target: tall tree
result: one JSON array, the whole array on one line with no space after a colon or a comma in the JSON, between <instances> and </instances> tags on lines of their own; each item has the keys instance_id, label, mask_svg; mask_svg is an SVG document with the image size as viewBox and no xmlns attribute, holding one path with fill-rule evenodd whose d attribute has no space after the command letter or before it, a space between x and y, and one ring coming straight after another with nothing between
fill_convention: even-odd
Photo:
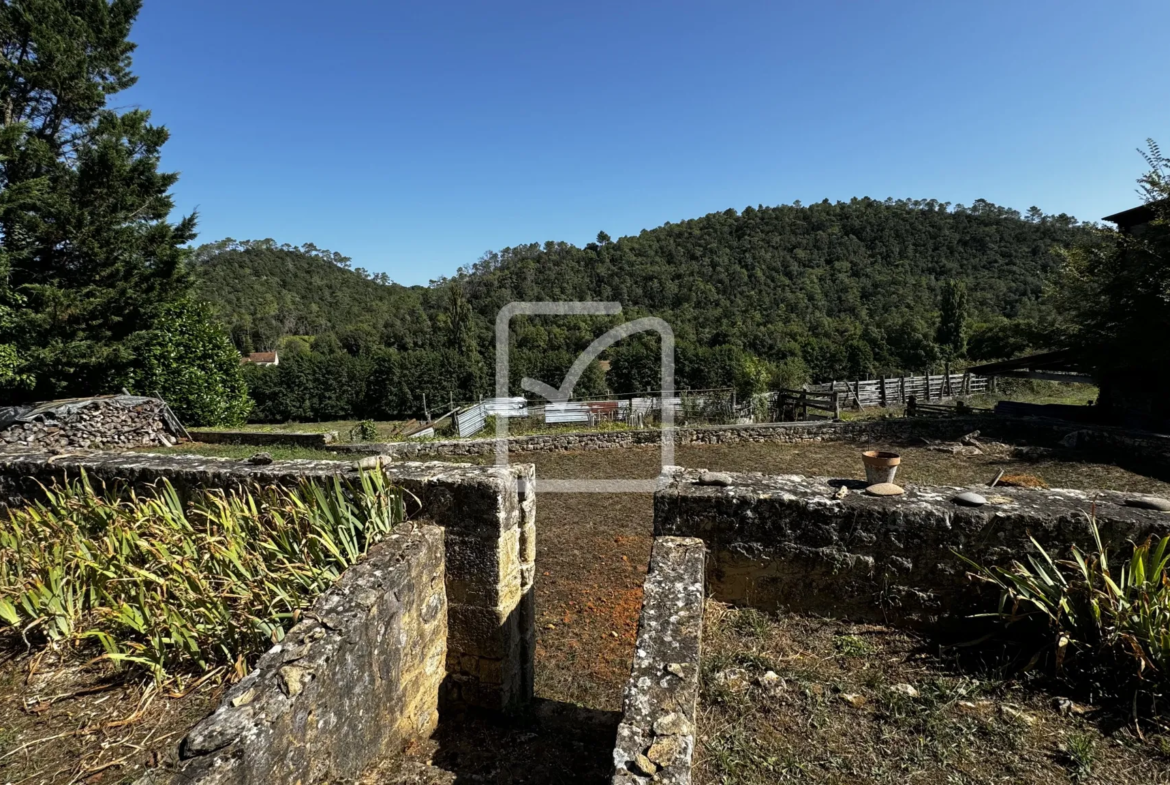
<instances>
[{"instance_id":1,"label":"tall tree","mask_svg":"<svg viewBox=\"0 0 1170 785\"><path fill-rule=\"evenodd\" d=\"M940 317L936 338L936 342L943 354L945 359L952 360L964 357L966 353L968 333L968 301L966 283L960 280L949 280L944 283L941 294Z\"/></svg>"},{"instance_id":2,"label":"tall tree","mask_svg":"<svg viewBox=\"0 0 1170 785\"><path fill-rule=\"evenodd\" d=\"M169 131L151 123L148 111L136 110L119 113L106 107L108 99L136 82L130 70L133 45L127 38L142 0L6 0L0 3L0 172L0 265L8 270L2 304L15 304L6 325L0 320L0 346L16 356L11 375L32 381L17 391L17 396L39 398L106 391L127 375L133 361L133 346L171 302L181 301L189 287L183 264L183 245L195 236L195 215L167 222L174 203L168 193L178 174L159 172L159 155Z\"/></svg>"}]
</instances>

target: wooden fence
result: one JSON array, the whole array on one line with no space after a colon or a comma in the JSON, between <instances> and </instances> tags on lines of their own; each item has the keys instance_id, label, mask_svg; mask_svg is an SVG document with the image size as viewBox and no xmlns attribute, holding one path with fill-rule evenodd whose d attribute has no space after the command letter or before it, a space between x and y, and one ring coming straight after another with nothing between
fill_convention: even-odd
<instances>
[{"instance_id":1,"label":"wooden fence","mask_svg":"<svg viewBox=\"0 0 1170 785\"><path fill-rule=\"evenodd\" d=\"M904 405L912 395L919 404L944 400L956 397L983 393L990 389L988 378L967 373L893 377L869 380L841 381L809 386L808 390L810 394L831 398L836 394L842 406L866 408L875 406Z\"/></svg>"}]
</instances>

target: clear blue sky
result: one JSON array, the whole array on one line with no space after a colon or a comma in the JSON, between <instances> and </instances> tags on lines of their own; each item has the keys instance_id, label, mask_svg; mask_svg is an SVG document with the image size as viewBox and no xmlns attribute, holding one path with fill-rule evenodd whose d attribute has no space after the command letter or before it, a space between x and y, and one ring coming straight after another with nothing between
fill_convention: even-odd
<instances>
[{"instance_id":1,"label":"clear blue sky","mask_svg":"<svg viewBox=\"0 0 1170 785\"><path fill-rule=\"evenodd\" d=\"M183 173L175 192L180 211L200 210L200 240L271 238L295 244L309 242L353 257L354 263L408 284L423 283L473 261L488 249L553 238L583 245L603 229L614 237L732 207L890 196L970 203L979 197L1022 210L1032 205L1090 220L1135 205L1134 181L1145 165L1135 151L1151 135L1170 148L1170 63L1164 49L1170 2L1054 0L882 2L548 2L382 2L350 0L147 0L134 32L138 86L116 98L117 106L141 105L172 130L163 165Z\"/></svg>"}]
</instances>

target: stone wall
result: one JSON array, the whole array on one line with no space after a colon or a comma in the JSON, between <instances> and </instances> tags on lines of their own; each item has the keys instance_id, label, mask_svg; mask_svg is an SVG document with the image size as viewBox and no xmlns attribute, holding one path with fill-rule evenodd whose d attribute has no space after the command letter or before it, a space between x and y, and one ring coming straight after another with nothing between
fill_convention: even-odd
<instances>
[{"instance_id":1,"label":"stone wall","mask_svg":"<svg viewBox=\"0 0 1170 785\"><path fill-rule=\"evenodd\" d=\"M704 543L697 538L661 537L654 540L649 571L646 578L634 662L624 695L622 720L619 726L614 753L614 785L665 783L684 785L690 783L695 737L695 717L699 690L701 642L704 605Z\"/></svg>"},{"instance_id":2,"label":"stone wall","mask_svg":"<svg viewBox=\"0 0 1170 785\"><path fill-rule=\"evenodd\" d=\"M878 498L841 488L840 482L817 478L709 473L680 469L655 498L655 535L699 537L709 549L707 584L715 599L772 610L784 609L916 625L931 625L947 615L962 612L976 596L956 551L977 562L1003 564L1032 550L1029 534L1053 554L1067 556L1070 545L1092 548L1089 515L1094 514L1104 541L1116 555L1151 535L1170 535L1170 514L1126 506L1126 495L1099 491L1003 489L984 490L993 503L980 507L962 507L952 500L963 489L939 487L908 487L904 496Z\"/></svg>"},{"instance_id":3,"label":"stone wall","mask_svg":"<svg viewBox=\"0 0 1170 785\"><path fill-rule=\"evenodd\" d=\"M317 599L303 621L292 628L284 640L264 654L253 671L228 691L218 709L188 732L180 747L180 761L176 766L151 772L139 784L256 785L352 781L373 763L399 753L409 742L429 736L438 723L438 704L446 654L447 628L443 530L437 526L407 524L372 548L366 558L345 571L337 584Z\"/></svg>"},{"instance_id":4,"label":"stone wall","mask_svg":"<svg viewBox=\"0 0 1170 785\"><path fill-rule=\"evenodd\" d=\"M236 431L214 430L192 430L190 434L193 441L212 444L249 445L259 446L286 445L314 449L322 449L337 440L337 433L333 431L318 433L275 431Z\"/></svg>"},{"instance_id":5,"label":"stone wall","mask_svg":"<svg viewBox=\"0 0 1170 785\"><path fill-rule=\"evenodd\" d=\"M182 428L161 399L124 395L114 395L84 399L74 399L0 408L0 447L7 449L53 449L62 450L106 447L127 448L150 446L170 446L176 443L182 434Z\"/></svg>"},{"instance_id":6,"label":"stone wall","mask_svg":"<svg viewBox=\"0 0 1170 785\"><path fill-rule=\"evenodd\" d=\"M1170 480L1170 436L1099 426L1088 427L1074 423L1034 418L1018 418L986 415L948 417L895 418L841 422L823 421L742 425L679 427L673 432L676 445L705 444L729 444L751 442L797 443L828 441L899 444L926 439L952 440L979 429L983 438L1031 446L1073 448L1093 453L1094 460L1125 462L1141 461L1143 469ZM663 433L656 429L543 434L507 437L509 453L607 449L659 445ZM495 454L496 439L487 438L478 439L333 445L327 448L340 452L383 454L398 458L479 456Z\"/></svg>"},{"instance_id":7,"label":"stone wall","mask_svg":"<svg viewBox=\"0 0 1170 785\"><path fill-rule=\"evenodd\" d=\"M492 709L509 709L529 701L532 694L532 663L535 619L532 588L535 548L535 479L532 465L518 464L503 468L434 463L403 463L382 467L389 479L404 490L410 517L428 519L445 530L446 578L449 640L444 699ZM93 481L143 487L167 478L182 495L205 488L242 489L257 483L291 485L306 480L326 480L338 476L356 476L357 470L352 462L299 460L253 465L245 461L184 455L94 453L82 456L52 456L42 453L0 456L0 509L37 498L42 486L65 476L77 477L83 469Z\"/></svg>"}]
</instances>

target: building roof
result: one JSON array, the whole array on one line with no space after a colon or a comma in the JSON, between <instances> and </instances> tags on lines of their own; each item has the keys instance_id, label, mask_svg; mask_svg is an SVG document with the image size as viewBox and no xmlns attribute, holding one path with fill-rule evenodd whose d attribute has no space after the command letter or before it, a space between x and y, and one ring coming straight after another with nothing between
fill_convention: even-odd
<instances>
[{"instance_id":1,"label":"building roof","mask_svg":"<svg viewBox=\"0 0 1170 785\"><path fill-rule=\"evenodd\" d=\"M1150 222L1155 216L1155 212L1152 206L1148 204L1144 204L1137 207L1132 208L1104 217L1102 220L1116 224L1120 229L1124 229Z\"/></svg>"},{"instance_id":2,"label":"building roof","mask_svg":"<svg viewBox=\"0 0 1170 785\"><path fill-rule=\"evenodd\" d=\"M270 352L252 352L242 359L243 361L258 364L269 364L276 363L278 359L276 351Z\"/></svg>"}]
</instances>

